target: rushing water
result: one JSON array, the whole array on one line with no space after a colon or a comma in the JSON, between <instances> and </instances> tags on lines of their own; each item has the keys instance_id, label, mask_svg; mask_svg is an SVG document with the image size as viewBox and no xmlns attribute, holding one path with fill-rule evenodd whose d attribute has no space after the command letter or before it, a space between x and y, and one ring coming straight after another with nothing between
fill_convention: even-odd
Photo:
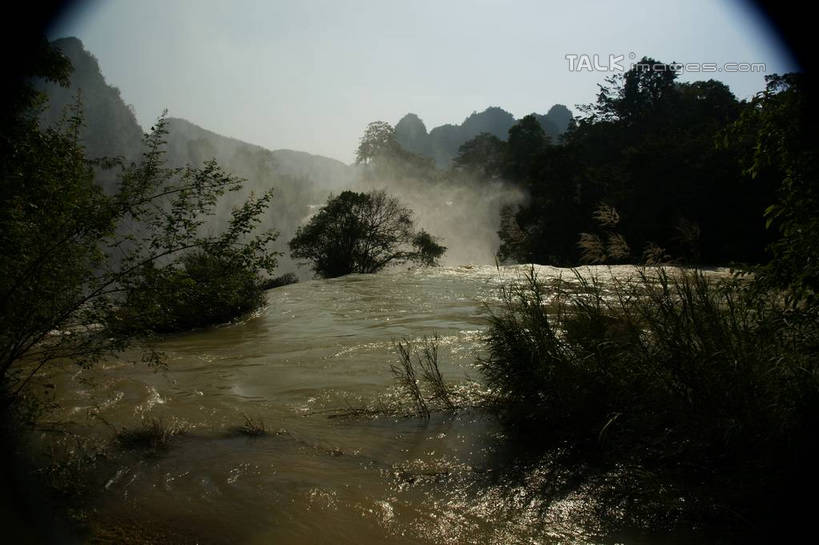
<instances>
[{"instance_id":1,"label":"rushing water","mask_svg":"<svg viewBox=\"0 0 819 545\"><path fill-rule=\"evenodd\" d=\"M501 476L509 455L501 431L490 415L473 408L428 419L383 415L340 418L332 416L397 397L389 363L397 361L393 341L440 335L440 365L447 382L464 385L480 377L474 362L482 351L481 332L486 326L486 305L497 303L501 286L521 276L528 268L483 266L404 270L300 283L268 291L266 308L242 323L171 337L158 346L167 358L167 370L156 371L122 357L86 370L71 368L38 377L56 385L60 427L107 446L108 455L94 466L89 522L98 542L351 544L390 543L528 543L581 542L594 528L587 498L577 491L550 505L540 499L536 488L560 477L543 467L514 481ZM111 428L130 427L155 417L186 430L171 440L170 448L153 455L118 448ZM246 416L264 423L267 434L253 438L235 432ZM539 267L539 277L571 276L570 271ZM626 268L598 269L602 275L628 274Z\"/></svg>"}]
</instances>

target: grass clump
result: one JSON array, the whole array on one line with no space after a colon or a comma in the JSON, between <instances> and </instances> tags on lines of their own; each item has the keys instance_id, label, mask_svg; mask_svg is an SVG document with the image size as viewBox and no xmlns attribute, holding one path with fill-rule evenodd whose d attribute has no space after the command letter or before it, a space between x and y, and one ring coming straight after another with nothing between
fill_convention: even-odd
<instances>
[{"instance_id":1,"label":"grass clump","mask_svg":"<svg viewBox=\"0 0 819 545\"><path fill-rule=\"evenodd\" d=\"M160 418L152 418L149 420L144 420L139 426L132 428L123 428L119 430L116 436L117 442L124 448L130 450L146 450L156 452L167 449L173 437L182 433L183 429L178 423L174 422L169 424Z\"/></svg>"},{"instance_id":2,"label":"grass clump","mask_svg":"<svg viewBox=\"0 0 819 545\"><path fill-rule=\"evenodd\" d=\"M250 437L259 437L266 434L266 429L264 421L261 418L255 419L243 413L243 422L237 429L238 433Z\"/></svg>"},{"instance_id":3,"label":"grass clump","mask_svg":"<svg viewBox=\"0 0 819 545\"><path fill-rule=\"evenodd\" d=\"M409 339L396 342L395 347L399 356L399 363L390 365L392 372L397 382L412 401L416 414L428 419L430 415L430 405L448 410L454 410L456 406L452 399L452 389L444 380L439 368L438 357L438 349L440 342L440 338L436 332L431 338L425 336L422 340L420 348L417 352ZM421 384L425 385L426 396L422 390Z\"/></svg>"},{"instance_id":4,"label":"grass clump","mask_svg":"<svg viewBox=\"0 0 819 545\"><path fill-rule=\"evenodd\" d=\"M418 415L425 418L429 418L430 412L423 395L422 395L412 359L412 347L410 341L406 339L403 341L398 341L395 346L399 356L399 360L398 364L391 364L391 370L398 384L406 393L412 401L415 410Z\"/></svg>"},{"instance_id":5,"label":"grass clump","mask_svg":"<svg viewBox=\"0 0 819 545\"><path fill-rule=\"evenodd\" d=\"M785 306L777 292L761 292L742 279L709 279L699 271L659 269L640 269L634 281L616 281L610 287L576 273L577 287L564 282L548 290L531 272L522 285L506 289L502 308L491 315L487 339L488 355L478 363L492 393L492 400L503 420L526 442L543 446L568 445L580 461L608 465L627 464L681 483L698 496L707 496L736 522L754 520L761 526L802 511L793 499L793 492L818 479L814 464L819 445L815 432L819 417L819 322L815 311Z\"/></svg>"}]
</instances>

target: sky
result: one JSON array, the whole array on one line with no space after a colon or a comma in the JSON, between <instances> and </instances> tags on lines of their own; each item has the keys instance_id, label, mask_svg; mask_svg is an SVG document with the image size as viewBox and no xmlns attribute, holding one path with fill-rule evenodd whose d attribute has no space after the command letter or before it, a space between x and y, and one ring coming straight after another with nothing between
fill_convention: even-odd
<instances>
[{"instance_id":1,"label":"sky","mask_svg":"<svg viewBox=\"0 0 819 545\"><path fill-rule=\"evenodd\" d=\"M498 105L519 118L531 112L545 113L553 104L564 104L577 113L575 105L593 102L600 83L617 71L587 69L576 56L576 63L584 69L572 71L567 55L598 55L599 68L609 65L609 55L622 56L621 66L646 56L665 62L712 63L723 71L705 74L687 71L679 80L720 79L740 98L749 98L764 87L764 75L797 70L794 60L758 13L741 0L700 0L626 1L376 0L227 1L205 0L88 0L75 3L48 31L49 39L75 35L96 58L108 83L119 88L125 102L132 105L144 130L165 110L215 132L273 149L296 149L352 163L359 138L370 121L381 120L394 124L408 112L416 113L430 129L441 124L462 122L470 113ZM725 72L724 63L765 63L765 72Z\"/></svg>"}]
</instances>

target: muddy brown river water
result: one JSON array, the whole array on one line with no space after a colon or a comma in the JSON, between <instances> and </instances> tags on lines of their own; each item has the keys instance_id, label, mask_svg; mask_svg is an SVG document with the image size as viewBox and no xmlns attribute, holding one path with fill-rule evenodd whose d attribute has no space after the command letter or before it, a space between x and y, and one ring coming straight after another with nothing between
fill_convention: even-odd
<instances>
[{"instance_id":1,"label":"muddy brown river water","mask_svg":"<svg viewBox=\"0 0 819 545\"><path fill-rule=\"evenodd\" d=\"M464 386L481 378L474 361L482 352L481 335L487 325L485 304L497 304L501 286L522 276L528 266L476 266L392 271L299 283L268 291L266 308L241 323L176 336L162 341L159 347L167 357L167 369L158 372L120 356L88 370L69 369L42 374L37 380L55 384L59 407L53 419L79 437L107 446L108 455L95 466L87 521L96 542L285 544L464 543L582 543L596 530L589 499L580 490L547 504L535 490L556 477L545 466L513 481L502 476L510 458L507 441L492 416L476 408L451 413L434 413L430 419L385 415L337 417L353 409L394 403L398 395L389 364L397 360L393 342L403 338L416 339L436 332L440 337L440 365L447 382ZM154 455L121 449L113 440L114 428L136 426L154 418L185 431L171 439L169 448ZM251 438L236 431L246 417L264 423L267 434ZM631 274L630 267L594 268L602 278ZM570 270L538 267L540 278L571 277ZM78 441L43 432L43 443L56 441L68 449Z\"/></svg>"}]
</instances>

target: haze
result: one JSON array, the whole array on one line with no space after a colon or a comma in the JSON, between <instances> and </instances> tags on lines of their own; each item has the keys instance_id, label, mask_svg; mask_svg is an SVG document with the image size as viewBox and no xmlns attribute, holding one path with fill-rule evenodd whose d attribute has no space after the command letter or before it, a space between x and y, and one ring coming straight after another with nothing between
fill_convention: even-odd
<instances>
[{"instance_id":1,"label":"haze","mask_svg":"<svg viewBox=\"0 0 819 545\"><path fill-rule=\"evenodd\" d=\"M117 0L79 2L51 28L49 38L76 36L98 57L107 81L120 89L125 102L133 105L140 124L146 130L163 109L219 133L273 149L296 149L352 162L357 142L368 122L381 119L394 124L407 112L417 113L429 128L446 123L459 123L472 112L498 105L518 117L534 112L544 113L553 104L575 105L593 102L597 86L608 72L569 72L566 54L647 55L665 62L765 63L768 75L798 68L762 19L742 1L669 1L650 5L643 2L504 2L492 0L439 2L359 1L257 2ZM728 74L716 74L739 98L747 98L764 87L763 73ZM701 74L684 74L680 81L707 79Z\"/></svg>"}]
</instances>

